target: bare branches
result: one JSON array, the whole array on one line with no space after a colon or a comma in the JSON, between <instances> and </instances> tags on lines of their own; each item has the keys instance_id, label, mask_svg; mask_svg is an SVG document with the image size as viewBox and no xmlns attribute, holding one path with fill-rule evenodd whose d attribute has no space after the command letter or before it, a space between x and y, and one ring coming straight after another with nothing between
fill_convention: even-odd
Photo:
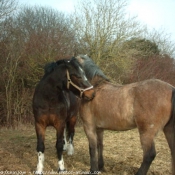
<instances>
[{"instance_id":1,"label":"bare branches","mask_svg":"<svg viewBox=\"0 0 175 175\"><path fill-rule=\"evenodd\" d=\"M17 8L17 4L16 0L0 0L0 20L3 20L7 17Z\"/></svg>"},{"instance_id":2,"label":"bare branches","mask_svg":"<svg viewBox=\"0 0 175 175\"><path fill-rule=\"evenodd\" d=\"M74 14L73 19L74 27L76 30L76 34L79 45L79 52L88 54L95 60L97 64L102 66L104 71L106 70L106 73L110 69L112 73L110 73L109 77L116 75L115 78L120 76L128 70L131 65L132 61L126 50L122 48L123 43L129 38L141 36L145 29L143 26L141 26L136 17L132 17L128 16L126 10L127 4L127 0L93 0L89 1L81 1ZM119 78L116 79L120 82Z\"/></svg>"}]
</instances>

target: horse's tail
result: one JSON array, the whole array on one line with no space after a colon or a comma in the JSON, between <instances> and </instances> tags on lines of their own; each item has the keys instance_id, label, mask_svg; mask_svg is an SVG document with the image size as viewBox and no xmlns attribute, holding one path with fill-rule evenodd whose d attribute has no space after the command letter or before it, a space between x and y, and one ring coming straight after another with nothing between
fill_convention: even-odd
<instances>
[{"instance_id":1,"label":"horse's tail","mask_svg":"<svg viewBox=\"0 0 175 175\"><path fill-rule=\"evenodd\" d=\"M172 137L170 138L169 139L169 143L170 141L169 145L171 150L172 160L172 175L175 175L175 90L173 87L172 96L172 110L170 122L170 126L171 130L170 128L171 133L169 133L169 137Z\"/></svg>"}]
</instances>

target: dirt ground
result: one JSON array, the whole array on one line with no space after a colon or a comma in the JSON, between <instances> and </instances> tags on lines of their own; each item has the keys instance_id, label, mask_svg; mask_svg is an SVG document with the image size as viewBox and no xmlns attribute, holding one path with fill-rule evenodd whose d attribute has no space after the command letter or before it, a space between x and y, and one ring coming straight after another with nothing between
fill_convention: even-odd
<instances>
[{"instance_id":1,"label":"dirt ground","mask_svg":"<svg viewBox=\"0 0 175 175\"><path fill-rule=\"evenodd\" d=\"M4 129L0 129L0 174L8 174L12 173L25 174L33 174L33 171L35 171L37 162L36 143L36 139L34 127L32 126L21 129L15 130ZM139 167L141 163L142 159L142 152L139 140L139 136L137 130L137 129L125 132L120 132L106 131L104 135L104 154L105 168L106 172L102 172L101 174L106 175L134 175ZM64 151L64 160L67 171L71 174L77 173L81 171L88 171L90 167L89 160L88 143L82 127L76 127L76 132L74 142L75 154L72 156L68 156ZM157 155L149 170L148 175L171 175L171 163L170 152L166 141L162 132L155 139ZM45 174L56 174L57 168L57 161L55 145L56 137L55 130L51 128L48 128L46 133L45 150L45 166L44 168Z\"/></svg>"}]
</instances>

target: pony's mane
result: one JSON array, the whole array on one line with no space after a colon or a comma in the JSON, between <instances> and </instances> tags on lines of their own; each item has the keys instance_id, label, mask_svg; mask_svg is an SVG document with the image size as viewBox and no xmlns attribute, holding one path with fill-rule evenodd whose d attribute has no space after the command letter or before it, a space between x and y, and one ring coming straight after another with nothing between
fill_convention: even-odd
<instances>
[{"instance_id":1,"label":"pony's mane","mask_svg":"<svg viewBox=\"0 0 175 175\"><path fill-rule=\"evenodd\" d=\"M66 59L62 59L55 62L53 62L47 63L44 67L44 73L47 74L51 73L57 66L63 63L65 63ZM70 59L69 58L69 60L70 60ZM67 59L67 61L68 61L68 60Z\"/></svg>"},{"instance_id":2,"label":"pony's mane","mask_svg":"<svg viewBox=\"0 0 175 175\"><path fill-rule=\"evenodd\" d=\"M99 76L107 81L109 81L109 80L105 75L101 69L95 64L91 58L86 55L78 55L77 58L79 58L83 59L82 65L86 75L89 80L92 80L95 76Z\"/></svg>"},{"instance_id":3,"label":"pony's mane","mask_svg":"<svg viewBox=\"0 0 175 175\"><path fill-rule=\"evenodd\" d=\"M44 67L44 73L47 74L51 73L55 68L57 66L56 62L49 62L51 63L47 63Z\"/></svg>"}]
</instances>

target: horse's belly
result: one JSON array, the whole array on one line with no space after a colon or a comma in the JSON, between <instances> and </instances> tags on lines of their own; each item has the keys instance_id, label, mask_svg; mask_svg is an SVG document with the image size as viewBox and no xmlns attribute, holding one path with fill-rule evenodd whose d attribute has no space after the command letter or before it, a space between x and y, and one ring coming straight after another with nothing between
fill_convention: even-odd
<instances>
[{"instance_id":1,"label":"horse's belly","mask_svg":"<svg viewBox=\"0 0 175 175\"><path fill-rule=\"evenodd\" d=\"M134 121L134 117L132 116L121 116L113 115L109 115L111 113L108 113L108 115L102 115L100 117L99 116L97 121L96 119L96 124L97 128L101 128L109 130L113 130L120 131L128 130L132 129L136 127L136 125Z\"/></svg>"}]
</instances>

